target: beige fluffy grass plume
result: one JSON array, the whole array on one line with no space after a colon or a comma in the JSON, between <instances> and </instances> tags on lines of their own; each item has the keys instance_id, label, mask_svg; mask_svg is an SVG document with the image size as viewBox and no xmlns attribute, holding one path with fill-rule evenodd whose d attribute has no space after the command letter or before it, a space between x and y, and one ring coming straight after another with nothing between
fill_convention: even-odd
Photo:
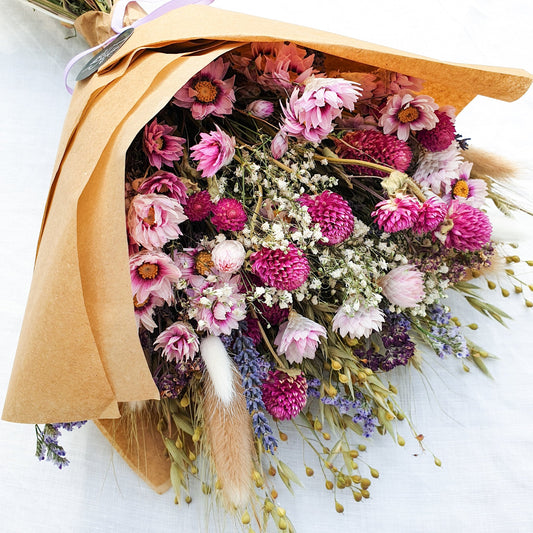
<instances>
[{"instance_id":1,"label":"beige fluffy grass plume","mask_svg":"<svg viewBox=\"0 0 533 533\"><path fill-rule=\"evenodd\" d=\"M203 386L204 396L203 411L207 442L218 480L221 485L223 502L229 508L237 508L245 506L250 499L254 449L253 444L250 416L247 410L239 375L235 369L233 376L235 392L229 405L225 405L218 397L209 374L205 373Z\"/></svg>"},{"instance_id":2,"label":"beige fluffy grass plume","mask_svg":"<svg viewBox=\"0 0 533 533\"><path fill-rule=\"evenodd\" d=\"M462 151L462 155L465 160L473 163L472 177L485 176L489 176L496 180L502 180L515 178L519 171L519 167L512 162L502 157L481 149L471 147L467 150Z\"/></svg>"}]
</instances>

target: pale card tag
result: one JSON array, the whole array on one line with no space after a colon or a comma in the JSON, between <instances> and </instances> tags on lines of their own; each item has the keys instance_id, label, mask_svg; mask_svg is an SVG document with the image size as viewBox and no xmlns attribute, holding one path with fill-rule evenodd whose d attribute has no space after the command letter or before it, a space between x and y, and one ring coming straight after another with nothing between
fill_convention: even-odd
<instances>
[{"instance_id":1,"label":"pale card tag","mask_svg":"<svg viewBox=\"0 0 533 533\"><path fill-rule=\"evenodd\" d=\"M132 34L135 28L128 28L119 34L116 39L90 59L78 74L75 81L80 81L89 77L93 74L114 54L119 50Z\"/></svg>"}]
</instances>

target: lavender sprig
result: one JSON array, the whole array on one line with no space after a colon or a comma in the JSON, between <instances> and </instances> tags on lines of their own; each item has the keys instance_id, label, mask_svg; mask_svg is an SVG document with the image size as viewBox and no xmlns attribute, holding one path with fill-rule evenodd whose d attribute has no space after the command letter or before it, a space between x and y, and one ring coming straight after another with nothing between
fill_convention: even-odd
<instances>
[{"instance_id":1,"label":"lavender sprig","mask_svg":"<svg viewBox=\"0 0 533 533\"><path fill-rule=\"evenodd\" d=\"M242 377L242 383L248 411L252 416L252 423L255 435L262 440L264 449L273 454L278 444L276 440L273 436L273 432L264 413L266 409L265 405L262 399L262 391L261 387L267 376L269 365L261 356L255 348L252 338L239 334L232 343L231 347L234 354L234 358Z\"/></svg>"},{"instance_id":2,"label":"lavender sprig","mask_svg":"<svg viewBox=\"0 0 533 533\"><path fill-rule=\"evenodd\" d=\"M71 431L84 425L87 421L80 421L76 422L47 424L41 429L39 425L35 425L36 436L37 440L36 447L36 455L40 461L45 460L50 461L56 465L59 469L69 465L69 461L66 457L66 453L63 447L60 445L58 440L61 435L61 429Z\"/></svg>"}]
</instances>

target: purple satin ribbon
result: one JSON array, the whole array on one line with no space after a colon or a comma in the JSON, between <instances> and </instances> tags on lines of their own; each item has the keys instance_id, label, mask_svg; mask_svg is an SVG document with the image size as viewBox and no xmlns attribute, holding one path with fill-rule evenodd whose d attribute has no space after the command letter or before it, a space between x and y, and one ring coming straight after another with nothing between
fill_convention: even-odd
<instances>
[{"instance_id":1,"label":"purple satin ribbon","mask_svg":"<svg viewBox=\"0 0 533 533\"><path fill-rule=\"evenodd\" d=\"M115 40L124 30L137 27L141 25L157 18L173 10L187 5L194 4L209 5L215 0L169 0L159 7L150 13L126 27L123 26L123 19L128 4L136 2L133 0L119 0L114 6L111 24L111 28L116 34L109 38L103 43L82 52L78 54L69 61L64 70L64 82L67 90L71 95L74 91L68 84L68 76L72 68L79 60L95 51L105 47ZM153 3L160 3L160 0L141 0L142 4Z\"/></svg>"}]
</instances>

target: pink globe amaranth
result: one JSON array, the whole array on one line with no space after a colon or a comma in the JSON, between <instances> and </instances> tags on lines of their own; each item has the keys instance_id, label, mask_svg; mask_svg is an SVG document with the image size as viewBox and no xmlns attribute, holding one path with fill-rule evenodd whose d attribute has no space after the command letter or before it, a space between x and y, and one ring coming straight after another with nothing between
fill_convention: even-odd
<instances>
[{"instance_id":1,"label":"pink globe amaranth","mask_svg":"<svg viewBox=\"0 0 533 533\"><path fill-rule=\"evenodd\" d=\"M438 121L434 128L421 130L417 134L417 139L422 146L429 151L434 152L438 152L447 149L455 139L456 133L454 122L452 118L445 112L438 110L434 112L438 119Z\"/></svg>"},{"instance_id":2,"label":"pink globe amaranth","mask_svg":"<svg viewBox=\"0 0 533 533\"><path fill-rule=\"evenodd\" d=\"M272 326L276 326L287 320L289 312L288 308L281 309L278 304L274 302L270 307L260 300L255 303L259 319L264 323Z\"/></svg>"},{"instance_id":3,"label":"pink globe amaranth","mask_svg":"<svg viewBox=\"0 0 533 533\"><path fill-rule=\"evenodd\" d=\"M458 200L452 200L449 205L447 214L442 226L446 230L444 245L448 248L453 248L462 251L475 251L480 249L491 240L492 227L489 218L484 212L477 208ZM451 229L446 228L451 225Z\"/></svg>"},{"instance_id":4,"label":"pink globe amaranth","mask_svg":"<svg viewBox=\"0 0 533 533\"><path fill-rule=\"evenodd\" d=\"M178 321L171 325L157 337L154 346L156 350L162 350L162 354L169 361L178 362L192 360L199 351L199 340L197 335L190 324Z\"/></svg>"},{"instance_id":5,"label":"pink globe amaranth","mask_svg":"<svg viewBox=\"0 0 533 533\"><path fill-rule=\"evenodd\" d=\"M433 231L440 226L446 215L448 208L446 203L442 201L439 197L434 196L427 199L420 207L418 217L412 228L416 233L421 234Z\"/></svg>"},{"instance_id":6,"label":"pink globe amaranth","mask_svg":"<svg viewBox=\"0 0 533 533\"><path fill-rule=\"evenodd\" d=\"M423 274L412 265L402 265L393 269L377 281L382 290L383 295L394 305L404 308L410 308L415 306L425 297Z\"/></svg>"},{"instance_id":7,"label":"pink globe amaranth","mask_svg":"<svg viewBox=\"0 0 533 533\"><path fill-rule=\"evenodd\" d=\"M376 130L366 129L348 132L341 139L335 141L336 151L339 157L346 159L355 159L384 165L404 173L408 168L412 160L412 152L406 142L399 140L396 136L386 135ZM359 165L347 165L346 168L355 175L367 175L385 177L387 173L379 170Z\"/></svg>"},{"instance_id":8,"label":"pink globe amaranth","mask_svg":"<svg viewBox=\"0 0 533 533\"><path fill-rule=\"evenodd\" d=\"M176 127L158 123L155 117L153 121L145 126L143 134L143 149L149 160L149 164L161 170L161 165L172 166L174 161L179 160L183 154L183 145L187 141L183 138L171 135L175 132Z\"/></svg>"},{"instance_id":9,"label":"pink globe amaranth","mask_svg":"<svg viewBox=\"0 0 533 533\"><path fill-rule=\"evenodd\" d=\"M297 201L307 207L313 223L318 224L322 234L327 240L320 243L330 246L338 244L343 242L351 236L354 226L354 217L348 203L343 197L336 193L327 190L315 196L302 195Z\"/></svg>"},{"instance_id":10,"label":"pink globe amaranth","mask_svg":"<svg viewBox=\"0 0 533 533\"><path fill-rule=\"evenodd\" d=\"M240 231L244 229L248 218L242 204L237 200L230 198L223 198L216 204L212 210L213 214L211 218L212 223L218 231Z\"/></svg>"},{"instance_id":11,"label":"pink globe amaranth","mask_svg":"<svg viewBox=\"0 0 533 533\"><path fill-rule=\"evenodd\" d=\"M304 253L291 243L286 250L277 249L275 250L263 247L249 257L252 268L252 272L260 278L261 282L268 286L283 290L293 291L302 285L308 278L310 271L309 263Z\"/></svg>"},{"instance_id":12,"label":"pink globe amaranth","mask_svg":"<svg viewBox=\"0 0 533 533\"><path fill-rule=\"evenodd\" d=\"M376 210L371 213L380 229L388 233L392 233L411 228L418 218L420 207L420 203L415 197L402 195L377 203Z\"/></svg>"},{"instance_id":13,"label":"pink globe amaranth","mask_svg":"<svg viewBox=\"0 0 533 533\"><path fill-rule=\"evenodd\" d=\"M303 375L290 376L284 372L279 370L269 371L268 376L262 387L262 398L268 412L274 417L280 420L287 420L295 418L301 411L307 402L307 381Z\"/></svg>"},{"instance_id":14,"label":"pink globe amaranth","mask_svg":"<svg viewBox=\"0 0 533 533\"><path fill-rule=\"evenodd\" d=\"M184 206L184 214L193 222L204 220L211 212L214 206L209 193L206 189L192 194L188 198L186 203Z\"/></svg>"}]
</instances>

